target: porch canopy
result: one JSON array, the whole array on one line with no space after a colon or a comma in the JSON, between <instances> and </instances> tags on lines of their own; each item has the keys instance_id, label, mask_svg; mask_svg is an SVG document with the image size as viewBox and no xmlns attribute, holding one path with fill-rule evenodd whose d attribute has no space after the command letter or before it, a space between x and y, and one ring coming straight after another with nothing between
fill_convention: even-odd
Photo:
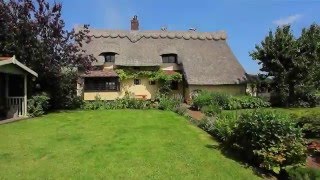
<instances>
[{"instance_id":1,"label":"porch canopy","mask_svg":"<svg viewBox=\"0 0 320 180\"><path fill-rule=\"evenodd\" d=\"M0 57L0 118L5 115L5 118L13 118L21 116L27 116L27 86L28 74L38 78L38 74L20 62L14 57Z\"/></svg>"}]
</instances>

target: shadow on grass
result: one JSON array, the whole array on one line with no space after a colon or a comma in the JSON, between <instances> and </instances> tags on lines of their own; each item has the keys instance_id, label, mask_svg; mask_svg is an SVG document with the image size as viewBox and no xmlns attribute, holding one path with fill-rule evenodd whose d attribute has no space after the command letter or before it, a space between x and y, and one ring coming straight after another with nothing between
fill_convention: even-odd
<instances>
[{"instance_id":1,"label":"shadow on grass","mask_svg":"<svg viewBox=\"0 0 320 180\"><path fill-rule=\"evenodd\" d=\"M206 148L218 150L226 157L235 161L236 161L242 165L247 168L251 168L257 176L261 177L262 178L272 179L276 179L276 174L272 172L258 167L253 164L246 161L241 152L234 150L221 144L215 145L208 144L204 146L206 147Z\"/></svg>"}]
</instances>

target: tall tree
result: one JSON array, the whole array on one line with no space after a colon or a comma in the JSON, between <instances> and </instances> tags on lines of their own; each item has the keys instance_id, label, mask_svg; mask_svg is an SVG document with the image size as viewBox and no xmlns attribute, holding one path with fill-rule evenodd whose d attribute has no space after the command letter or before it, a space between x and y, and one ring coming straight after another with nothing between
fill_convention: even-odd
<instances>
[{"instance_id":1,"label":"tall tree","mask_svg":"<svg viewBox=\"0 0 320 180\"><path fill-rule=\"evenodd\" d=\"M272 77L272 84L273 90L272 101L275 105L290 106L314 106L316 102L315 99L315 91L316 86L314 82L315 76L312 72L315 72L313 65L315 61L313 58L317 56L315 51L316 45L319 41L310 39L315 33L314 28L304 29L300 38L296 39L293 34L289 25L278 28L274 32L270 31L267 37L262 41L260 45L256 45L255 50L250 53L250 56L262 66L261 71L266 72L266 76Z\"/></svg>"},{"instance_id":2,"label":"tall tree","mask_svg":"<svg viewBox=\"0 0 320 180\"><path fill-rule=\"evenodd\" d=\"M299 47L299 51L301 60L301 64L303 67L307 67L308 68L303 70L308 71L306 79L308 83L307 84L312 86L315 85L316 89L320 91L320 26L316 24L312 24L310 27L306 28L303 29L301 35L298 39Z\"/></svg>"},{"instance_id":3,"label":"tall tree","mask_svg":"<svg viewBox=\"0 0 320 180\"><path fill-rule=\"evenodd\" d=\"M55 2L51 4L43 0L0 0L0 54L16 55L17 58L25 64L38 72L39 76L38 81L42 91L47 91L52 97L53 106L59 108L61 103L58 99L63 100L63 94L59 95L56 94L61 86L61 79L65 69L81 68L86 69L90 68L91 62L95 60L93 56L84 55L84 51L81 50L82 43L90 42L90 38L86 35L89 32L87 24L78 33L73 30L69 31L65 30L65 24L61 16L62 5ZM72 86L76 89L76 81Z\"/></svg>"}]
</instances>

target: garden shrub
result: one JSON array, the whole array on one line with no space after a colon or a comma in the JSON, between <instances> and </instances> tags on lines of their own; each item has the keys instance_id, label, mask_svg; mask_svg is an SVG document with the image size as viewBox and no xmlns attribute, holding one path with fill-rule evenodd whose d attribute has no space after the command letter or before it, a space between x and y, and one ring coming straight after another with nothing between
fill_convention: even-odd
<instances>
[{"instance_id":1,"label":"garden shrub","mask_svg":"<svg viewBox=\"0 0 320 180\"><path fill-rule=\"evenodd\" d=\"M197 96L194 97L194 99L192 99L193 105L195 108L200 109L205 106L207 106L213 103L212 98L212 94L210 92L206 91L202 91L198 92Z\"/></svg>"},{"instance_id":2,"label":"garden shrub","mask_svg":"<svg viewBox=\"0 0 320 180\"><path fill-rule=\"evenodd\" d=\"M270 103L258 97L248 96L232 96L230 99L229 103L226 105L224 109L232 110L241 109L252 109L256 108L269 107L270 105Z\"/></svg>"},{"instance_id":3,"label":"garden shrub","mask_svg":"<svg viewBox=\"0 0 320 180\"><path fill-rule=\"evenodd\" d=\"M164 95L160 95L157 100L158 100L158 108L161 110L168 110L173 111L180 106L180 105L182 101L182 100L177 98Z\"/></svg>"},{"instance_id":4,"label":"garden shrub","mask_svg":"<svg viewBox=\"0 0 320 180\"><path fill-rule=\"evenodd\" d=\"M82 108L86 110L92 110L103 109L105 105L105 101L102 100L100 96L95 96L95 100L91 101L85 101Z\"/></svg>"},{"instance_id":5,"label":"garden shrub","mask_svg":"<svg viewBox=\"0 0 320 180\"><path fill-rule=\"evenodd\" d=\"M44 92L37 95L32 96L29 100L28 98L28 108L27 106L28 111L28 115L31 117L36 117L40 116L44 114L48 111L49 107L49 102L50 98L47 93L44 93Z\"/></svg>"},{"instance_id":6,"label":"garden shrub","mask_svg":"<svg viewBox=\"0 0 320 180\"><path fill-rule=\"evenodd\" d=\"M288 104L292 107L314 107L318 104L320 99L318 97L316 93L316 91L304 88L298 88L295 93L296 99L294 99L294 103Z\"/></svg>"},{"instance_id":7,"label":"garden shrub","mask_svg":"<svg viewBox=\"0 0 320 180\"><path fill-rule=\"evenodd\" d=\"M211 92L207 91L201 91L197 94L198 95L194 97L193 102L193 106L199 109L203 108L205 106L213 105L217 105L224 109L228 104L231 96L227 95L227 94Z\"/></svg>"},{"instance_id":8,"label":"garden shrub","mask_svg":"<svg viewBox=\"0 0 320 180\"><path fill-rule=\"evenodd\" d=\"M109 101L103 100L98 96L96 96L94 101L85 101L82 107L83 109L90 110L104 109L108 110L115 109L146 109L151 107L151 102L149 101L136 99L127 95L126 95L122 98L117 98L117 99L113 101Z\"/></svg>"},{"instance_id":9,"label":"garden shrub","mask_svg":"<svg viewBox=\"0 0 320 180\"><path fill-rule=\"evenodd\" d=\"M305 115L298 118L298 126L300 126L302 128L303 132L304 133L306 138L320 138L320 112L318 113Z\"/></svg>"},{"instance_id":10,"label":"garden shrub","mask_svg":"<svg viewBox=\"0 0 320 180\"><path fill-rule=\"evenodd\" d=\"M78 74L78 72L73 70L67 69L63 69L63 71L56 77L50 81L47 79L44 80L49 82L51 88L47 90L50 94L51 99L50 100L50 108L53 109L76 109L81 107L82 105L82 98L78 96L77 95L77 88L75 84L77 84Z\"/></svg>"},{"instance_id":11,"label":"garden shrub","mask_svg":"<svg viewBox=\"0 0 320 180\"><path fill-rule=\"evenodd\" d=\"M216 120L214 123L213 132L212 134L217 137L217 138L223 142L229 143L234 135L234 129L236 128L237 124L237 116L236 116L233 114L222 114L218 116L217 116Z\"/></svg>"},{"instance_id":12,"label":"garden shrub","mask_svg":"<svg viewBox=\"0 0 320 180\"><path fill-rule=\"evenodd\" d=\"M187 116L187 107L182 105L177 106L176 109L175 107L173 111L178 114L182 116Z\"/></svg>"},{"instance_id":13,"label":"garden shrub","mask_svg":"<svg viewBox=\"0 0 320 180\"><path fill-rule=\"evenodd\" d=\"M215 104L219 106L223 109L227 109L226 108L228 105L230 101L230 99L232 96L222 93L211 93L212 100L212 104Z\"/></svg>"},{"instance_id":14,"label":"garden shrub","mask_svg":"<svg viewBox=\"0 0 320 180\"><path fill-rule=\"evenodd\" d=\"M269 107L270 103L258 97L248 96L234 96L221 93L217 93L205 91L201 91L198 95L194 97L193 102L193 107L198 108L196 109L201 109L206 106L213 105L217 105L226 110L247 109L260 108L265 107Z\"/></svg>"},{"instance_id":15,"label":"garden shrub","mask_svg":"<svg viewBox=\"0 0 320 180\"><path fill-rule=\"evenodd\" d=\"M95 101L85 101L82 107L84 109L89 110L104 109L108 110L113 109L144 109L157 108L163 110L169 110L177 113L181 115L185 115L187 110L187 108L181 106L182 99L176 96L173 97L162 95L158 97L156 103L153 102L149 100L140 100L135 98L128 94L127 94L122 98L118 98L113 101L108 101L102 100L99 96L95 97Z\"/></svg>"},{"instance_id":16,"label":"garden shrub","mask_svg":"<svg viewBox=\"0 0 320 180\"><path fill-rule=\"evenodd\" d=\"M297 125L285 115L269 111L260 111L246 112L240 115L240 116L234 131L233 143L237 146L239 150L242 150L248 160L252 161L267 169L276 171L285 166L304 162L306 158L306 149L301 128L295 126Z\"/></svg>"},{"instance_id":17,"label":"garden shrub","mask_svg":"<svg viewBox=\"0 0 320 180\"><path fill-rule=\"evenodd\" d=\"M214 116L220 114L222 110L221 111L221 107L217 105L211 104L212 105L208 105L201 108L201 112L202 112L207 116Z\"/></svg>"},{"instance_id":18,"label":"garden shrub","mask_svg":"<svg viewBox=\"0 0 320 180\"><path fill-rule=\"evenodd\" d=\"M287 178L287 179L294 180L315 180L320 179L320 170L312 168L297 166L293 167L290 167L285 169L286 174Z\"/></svg>"},{"instance_id":19,"label":"garden shrub","mask_svg":"<svg viewBox=\"0 0 320 180\"><path fill-rule=\"evenodd\" d=\"M198 125L198 127L209 133L211 135L213 135L214 127L215 117L203 117L197 125Z\"/></svg>"}]
</instances>

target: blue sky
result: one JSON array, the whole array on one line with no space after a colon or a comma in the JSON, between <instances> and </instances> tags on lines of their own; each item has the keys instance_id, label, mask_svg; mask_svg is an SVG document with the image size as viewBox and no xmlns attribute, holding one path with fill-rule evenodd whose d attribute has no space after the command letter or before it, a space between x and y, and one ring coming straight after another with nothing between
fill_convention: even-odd
<instances>
[{"instance_id":1,"label":"blue sky","mask_svg":"<svg viewBox=\"0 0 320 180\"><path fill-rule=\"evenodd\" d=\"M63 3L63 17L66 23L68 29L80 24L89 24L94 28L117 29L130 29L130 20L133 15L138 15L141 30L158 30L165 25L170 30L186 30L193 27L200 31L212 31L223 30L227 32L228 36L228 42L237 58L248 73L255 73L259 72L259 67L256 62L251 59L248 52L253 50L255 45L263 39L270 29L274 29L279 25L288 24L292 24L294 32L297 36L303 27L309 26L313 22L320 23L320 0L285 0L281 1L271 0L241 0L237 1L207 0L198 0L194 1L180 0L163 0L159 1L145 0L79 0L75 1L67 0L55 0Z\"/></svg>"}]
</instances>

